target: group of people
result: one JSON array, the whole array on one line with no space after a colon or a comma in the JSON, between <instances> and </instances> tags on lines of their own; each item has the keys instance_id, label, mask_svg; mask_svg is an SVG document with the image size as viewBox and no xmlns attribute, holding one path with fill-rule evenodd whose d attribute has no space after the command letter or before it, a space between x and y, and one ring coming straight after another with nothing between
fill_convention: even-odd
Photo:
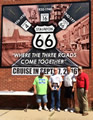
<instances>
[{"instance_id":1,"label":"group of people","mask_svg":"<svg viewBox=\"0 0 93 120\"><path fill-rule=\"evenodd\" d=\"M77 96L79 104L80 111L76 111L79 113L82 113L83 116L88 115L88 101L87 97L89 85L89 79L87 74L83 72L83 69L80 65L78 68L78 75L76 78L75 76L72 72L71 70L71 66L67 66L67 72L64 77L63 79L62 76L58 74L58 68L54 68L54 72L53 75L51 75L49 79L45 76L43 71L41 71L39 76L36 77L33 83L34 87L34 94L36 94L36 99L39 106L39 111L43 110L42 109L42 104L41 104L43 100L44 106L44 110L48 111L49 109L47 107L48 100L47 98L47 94L48 84L51 90L51 106L50 111L54 111L55 109L55 97L56 99L56 110L60 112L60 104L61 88L62 84L64 84L65 91L64 96L66 98L67 102L67 106L64 110L66 113L66 111L75 112L75 108L74 93L76 87L77 85Z\"/></svg>"}]
</instances>

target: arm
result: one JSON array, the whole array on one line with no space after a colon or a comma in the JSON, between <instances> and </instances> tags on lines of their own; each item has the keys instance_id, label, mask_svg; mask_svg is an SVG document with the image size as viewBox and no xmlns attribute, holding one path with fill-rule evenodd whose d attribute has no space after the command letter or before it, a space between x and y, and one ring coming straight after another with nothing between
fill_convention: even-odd
<instances>
[{"instance_id":1,"label":"arm","mask_svg":"<svg viewBox=\"0 0 93 120\"><path fill-rule=\"evenodd\" d=\"M34 94L37 94L36 86L36 82L37 78L35 78L33 84L34 90Z\"/></svg>"},{"instance_id":2,"label":"arm","mask_svg":"<svg viewBox=\"0 0 93 120\"><path fill-rule=\"evenodd\" d=\"M60 75L60 79L59 88L57 88L58 92L60 88L61 88L63 80L63 79Z\"/></svg>"},{"instance_id":3,"label":"arm","mask_svg":"<svg viewBox=\"0 0 93 120\"><path fill-rule=\"evenodd\" d=\"M63 82L60 82L59 87L58 89L57 87L57 91L59 91L60 87L61 89L62 83Z\"/></svg>"},{"instance_id":4,"label":"arm","mask_svg":"<svg viewBox=\"0 0 93 120\"><path fill-rule=\"evenodd\" d=\"M89 83L89 79L87 74L85 77L85 93L88 93Z\"/></svg>"},{"instance_id":5,"label":"arm","mask_svg":"<svg viewBox=\"0 0 93 120\"><path fill-rule=\"evenodd\" d=\"M50 76L49 82L49 86L51 90L55 90L52 88L51 78Z\"/></svg>"},{"instance_id":6,"label":"arm","mask_svg":"<svg viewBox=\"0 0 93 120\"><path fill-rule=\"evenodd\" d=\"M76 91L75 90L76 82L76 79L74 73L72 79L73 85L72 92Z\"/></svg>"},{"instance_id":7,"label":"arm","mask_svg":"<svg viewBox=\"0 0 93 120\"><path fill-rule=\"evenodd\" d=\"M72 92L76 91L75 90L76 83L74 81L73 84Z\"/></svg>"},{"instance_id":8,"label":"arm","mask_svg":"<svg viewBox=\"0 0 93 120\"><path fill-rule=\"evenodd\" d=\"M62 82L60 82L59 86L59 90L61 88L62 84Z\"/></svg>"},{"instance_id":9,"label":"arm","mask_svg":"<svg viewBox=\"0 0 93 120\"><path fill-rule=\"evenodd\" d=\"M51 81L50 83L49 81L49 86L51 90L54 90L52 87Z\"/></svg>"},{"instance_id":10,"label":"arm","mask_svg":"<svg viewBox=\"0 0 93 120\"><path fill-rule=\"evenodd\" d=\"M36 85L34 85L34 94L37 94Z\"/></svg>"}]
</instances>

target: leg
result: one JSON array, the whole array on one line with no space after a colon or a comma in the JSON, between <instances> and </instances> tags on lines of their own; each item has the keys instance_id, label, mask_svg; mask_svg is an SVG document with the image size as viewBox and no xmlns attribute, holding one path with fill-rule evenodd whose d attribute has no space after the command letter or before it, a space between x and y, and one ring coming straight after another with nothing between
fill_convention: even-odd
<instances>
[{"instance_id":1,"label":"leg","mask_svg":"<svg viewBox=\"0 0 93 120\"><path fill-rule=\"evenodd\" d=\"M67 99L68 108L71 108L71 100L72 99L68 98Z\"/></svg>"},{"instance_id":2,"label":"leg","mask_svg":"<svg viewBox=\"0 0 93 120\"><path fill-rule=\"evenodd\" d=\"M73 91L72 93L72 87L71 90L71 97L70 95L71 103L71 107L74 111L75 106L74 93Z\"/></svg>"},{"instance_id":3,"label":"leg","mask_svg":"<svg viewBox=\"0 0 93 120\"><path fill-rule=\"evenodd\" d=\"M82 105L83 101L82 98L82 94L81 89L77 89L77 95L79 104L80 112L83 112L83 103Z\"/></svg>"},{"instance_id":4,"label":"leg","mask_svg":"<svg viewBox=\"0 0 93 120\"><path fill-rule=\"evenodd\" d=\"M67 102L67 106L66 111L70 110L70 109L72 106L72 99L71 101L72 95L72 87L65 87L65 95Z\"/></svg>"},{"instance_id":5,"label":"leg","mask_svg":"<svg viewBox=\"0 0 93 120\"><path fill-rule=\"evenodd\" d=\"M38 103L39 107L41 107L41 103L42 102Z\"/></svg>"},{"instance_id":6,"label":"leg","mask_svg":"<svg viewBox=\"0 0 93 120\"><path fill-rule=\"evenodd\" d=\"M71 101L70 103L70 107L73 111L75 108L75 102L74 98L71 98L70 101Z\"/></svg>"},{"instance_id":7,"label":"leg","mask_svg":"<svg viewBox=\"0 0 93 120\"><path fill-rule=\"evenodd\" d=\"M72 114L74 112L73 101L73 99L72 98L68 98L68 102L69 100L68 105L68 109Z\"/></svg>"},{"instance_id":8,"label":"leg","mask_svg":"<svg viewBox=\"0 0 93 120\"><path fill-rule=\"evenodd\" d=\"M44 103L44 106L47 106L47 103Z\"/></svg>"},{"instance_id":9,"label":"leg","mask_svg":"<svg viewBox=\"0 0 93 120\"><path fill-rule=\"evenodd\" d=\"M47 105L48 100L47 99L47 95L42 95L42 97L44 105L44 109L47 111L48 110Z\"/></svg>"},{"instance_id":10,"label":"leg","mask_svg":"<svg viewBox=\"0 0 93 120\"><path fill-rule=\"evenodd\" d=\"M55 91L51 91L51 108L55 109L54 108L55 102Z\"/></svg>"},{"instance_id":11,"label":"leg","mask_svg":"<svg viewBox=\"0 0 93 120\"><path fill-rule=\"evenodd\" d=\"M58 90L60 91L56 91L57 103L56 107L59 108L60 108L60 101L61 89Z\"/></svg>"},{"instance_id":12,"label":"leg","mask_svg":"<svg viewBox=\"0 0 93 120\"><path fill-rule=\"evenodd\" d=\"M39 107L39 111L41 111L42 110L41 101L42 100L41 95L36 95L37 102Z\"/></svg>"},{"instance_id":13,"label":"leg","mask_svg":"<svg viewBox=\"0 0 93 120\"><path fill-rule=\"evenodd\" d=\"M85 92L85 90L83 95L85 96L82 97L83 101L83 113L87 113L88 111L88 103L87 94Z\"/></svg>"},{"instance_id":14,"label":"leg","mask_svg":"<svg viewBox=\"0 0 93 120\"><path fill-rule=\"evenodd\" d=\"M75 110L74 107L75 109L74 104L74 99L72 98L68 99L70 100L70 111L72 114Z\"/></svg>"},{"instance_id":15,"label":"leg","mask_svg":"<svg viewBox=\"0 0 93 120\"><path fill-rule=\"evenodd\" d=\"M72 98L72 107L75 108L75 100L76 99Z\"/></svg>"},{"instance_id":16,"label":"leg","mask_svg":"<svg viewBox=\"0 0 93 120\"><path fill-rule=\"evenodd\" d=\"M65 92L64 96L66 99L67 106L66 107L64 110L66 113L69 109L69 99L68 95L69 91L68 92L68 87L65 87Z\"/></svg>"}]
</instances>

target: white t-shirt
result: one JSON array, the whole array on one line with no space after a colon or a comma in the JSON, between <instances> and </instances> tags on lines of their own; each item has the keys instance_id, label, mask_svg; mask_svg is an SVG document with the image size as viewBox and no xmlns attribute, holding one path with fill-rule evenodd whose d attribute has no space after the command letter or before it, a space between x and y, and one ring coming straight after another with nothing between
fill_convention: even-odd
<instances>
[{"instance_id":1,"label":"white t-shirt","mask_svg":"<svg viewBox=\"0 0 93 120\"><path fill-rule=\"evenodd\" d=\"M63 80L61 76L62 75L56 74L57 75L54 74L50 77L49 82L51 82L51 84L56 83L58 84L59 87L60 82L64 81Z\"/></svg>"},{"instance_id":2,"label":"white t-shirt","mask_svg":"<svg viewBox=\"0 0 93 120\"><path fill-rule=\"evenodd\" d=\"M67 87L73 86L73 82L77 82L76 81L74 74L71 72L68 74L69 73L65 74L64 79L64 86Z\"/></svg>"}]
</instances>

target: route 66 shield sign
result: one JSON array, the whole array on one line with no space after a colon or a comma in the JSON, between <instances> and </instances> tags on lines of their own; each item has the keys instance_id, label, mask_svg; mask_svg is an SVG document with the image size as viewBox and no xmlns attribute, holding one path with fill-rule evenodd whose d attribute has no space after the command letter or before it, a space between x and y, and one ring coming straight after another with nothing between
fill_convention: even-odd
<instances>
[{"instance_id":1,"label":"route 66 shield sign","mask_svg":"<svg viewBox=\"0 0 93 120\"><path fill-rule=\"evenodd\" d=\"M44 50L54 48L55 47L57 42L56 41L53 31L54 31L54 27L52 25L50 26L37 26L35 29L36 32L33 40L33 45L35 48Z\"/></svg>"},{"instance_id":2,"label":"route 66 shield sign","mask_svg":"<svg viewBox=\"0 0 93 120\"><path fill-rule=\"evenodd\" d=\"M69 24L69 22L67 20L63 18L58 24L60 28L64 29L62 30L66 29Z\"/></svg>"}]
</instances>

